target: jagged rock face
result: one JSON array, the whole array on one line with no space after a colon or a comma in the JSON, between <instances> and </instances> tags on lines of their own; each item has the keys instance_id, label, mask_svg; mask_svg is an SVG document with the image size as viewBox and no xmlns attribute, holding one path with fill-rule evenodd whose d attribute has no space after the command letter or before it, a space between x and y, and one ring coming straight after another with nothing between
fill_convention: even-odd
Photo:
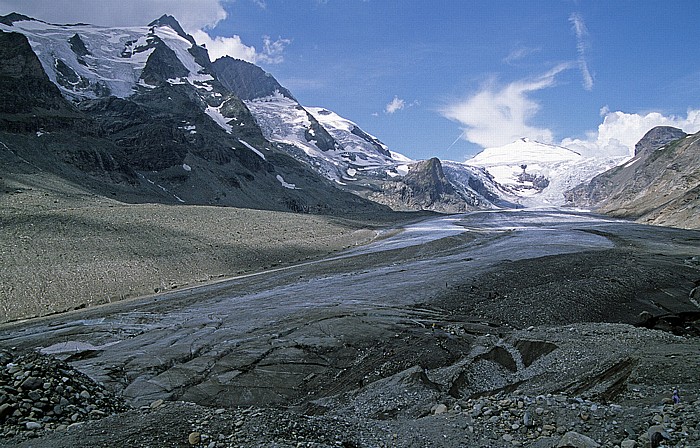
<instances>
[{"instance_id":1,"label":"jagged rock face","mask_svg":"<svg viewBox=\"0 0 700 448\"><path fill-rule=\"evenodd\" d=\"M287 98L294 99L291 93L285 88L278 83L276 79L257 66L245 61L226 56L213 61L213 68L216 75L219 80L227 89L238 97L243 100L252 100L272 95L277 91Z\"/></svg>"},{"instance_id":2,"label":"jagged rock face","mask_svg":"<svg viewBox=\"0 0 700 448\"><path fill-rule=\"evenodd\" d=\"M384 183L381 187L381 192L372 193L369 198L388 205L397 210L430 210L449 213L466 211L477 203L475 198L467 198L460 194L445 176L440 159L432 158L412 165L410 171L401 179Z\"/></svg>"},{"instance_id":3,"label":"jagged rock face","mask_svg":"<svg viewBox=\"0 0 700 448\"><path fill-rule=\"evenodd\" d=\"M454 188L445 177L440 160L436 158L431 159L420 162L414 165L407 175L404 177L403 182L412 189L414 198L420 200L434 202L446 194L450 194L454 192Z\"/></svg>"},{"instance_id":4,"label":"jagged rock face","mask_svg":"<svg viewBox=\"0 0 700 448\"><path fill-rule=\"evenodd\" d=\"M616 167L593 178L587 183L579 185L565 193L566 202L573 205L587 207L593 207L601 205L606 200L621 190L627 188L630 183L636 183L641 185L644 181L641 177L636 175L636 171L646 160L652 152L672 141L687 135L679 129L665 126L652 128L635 146L635 158L621 166Z\"/></svg>"},{"instance_id":5,"label":"jagged rock face","mask_svg":"<svg viewBox=\"0 0 700 448\"><path fill-rule=\"evenodd\" d=\"M67 109L68 105L61 95L59 90L49 79L43 69L39 60L33 51L26 37L18 33L8 33L0 31L0 92L0 113L29 113L35 108L54 110Z\"/></svg>"},{"instance_id":6,"label":"jagged rock face","mask_svg":"<svg viewBox=\"0 0 700 448\"><path fill-rule=\"evenodd\" d=\"M644 152L652 151L661 147L675 140L685 137L687 134L680 129L668 126L657 126L646 133L635 146L635 156L636 156Z\"/></svg>"},{"instance_id":7,"label":"jagged rock face","mask_svg":"<svg viewBox=\"0 0 700 448\"><path fill-rule=\"evenodd\" d=\"M659 147L654 147L652 141L663 141L675 135L686 135L678 130L661 129L651 131L640 141L639 150L636 156L626 163L593 178L591 182L579 186L567 192L567 199L572 205L596 207L598 211L615 216L637 219L645 222L689 228L700 228L700 134L691 135L674 140Z\"/></svg>"}]
</instances>

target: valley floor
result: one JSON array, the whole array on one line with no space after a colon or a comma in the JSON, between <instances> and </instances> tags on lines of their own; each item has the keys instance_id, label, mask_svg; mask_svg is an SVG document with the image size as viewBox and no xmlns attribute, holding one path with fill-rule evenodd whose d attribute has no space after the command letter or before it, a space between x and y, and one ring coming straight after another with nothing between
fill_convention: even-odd
<instances>
[{"instance_id":1,"label":"valley floor","mask_svg":"<svg viewBox=\"0 0 700 448\"><path fill-rule=\"evenodd\" d=\"M0 322L48 315L192 286L326 256L336 251L371 241L385 225L408 219L402 214L351 219L235 208L196 206L171 206L156 204L126 204L88 193L46 173L28 175L6 174L0 181L0 292Z\"/></svg>"},{"instance_id":2,"label":"valley floor","mask_svg":"<svg viewBox=\"0 0 700 448\"><path fill-rule=\"evenodd\" d=\"M22 242L21 221L38 235L58 233L71 243L52 259L59 264L83 243L98 260L110 260L100 252L121 254L115 266L139 255L163 254L155 260L172 260L180 252L183 264L209 242L221 244L232 231L212 216L246 225L266 225L268 247L284 247L250 270L310 257L316 260L189 289L165 287L166 292L51 316L0 325L0 386L3 390L1 446L284 447L512 447L648 447L657 439L669 447L700 446L700 340L699 309L690 292L700 277L700 233L558 211L499 211L435 218L408 225L368 244L333 253L328 252L375 238L380 227L332 218L270 215L265 212L200 208L195 216L213 221L204 227L186 207L126 206L85 196L69 207L54 206L50 191L27 185L4 197L3 219L13 231L17 246L3 246L3 253L21 254ZM286 229L293 229L307 240L288 247L275 237ZM77 235L68 230L85 227L60 223L69 217L95 231ZM256 231L238 239L240 246L262 244ZM152 243L126 243L131 235L141 235ZM238 248L225 245L218 254L223 258ZM108 242L90 239L114 231ZM671 396L677 387L682 401L674 405ZM92 276L106 272L94 263ZM61 238L55 237L50 248L61 247ZM289 255L306 247L303 257Z\"/></svg>"}]
</instances>

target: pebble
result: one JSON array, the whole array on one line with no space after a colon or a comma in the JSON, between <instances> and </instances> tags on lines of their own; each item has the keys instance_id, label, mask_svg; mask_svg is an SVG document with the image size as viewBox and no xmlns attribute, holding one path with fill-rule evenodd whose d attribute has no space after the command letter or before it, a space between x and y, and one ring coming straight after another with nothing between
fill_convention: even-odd
<instances>
[{"instance_id":1,"label":"pebble","mask_svg":"<svg viewBox=\"0 0 700 448\"><path fill-rule=\"evenodd\" d=\"M188 443L191 445L196 445L200 443L201 439L201 433L196 431L192 432L188 435Z\"/></svg>"}]
</instances>

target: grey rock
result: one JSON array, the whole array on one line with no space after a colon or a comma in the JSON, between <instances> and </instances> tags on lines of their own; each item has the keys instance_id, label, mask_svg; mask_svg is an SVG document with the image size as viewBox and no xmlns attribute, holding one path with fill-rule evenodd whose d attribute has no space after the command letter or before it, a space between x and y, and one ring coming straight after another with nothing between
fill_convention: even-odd
<instances>
[{"instance_id":1,"label":"grey rock","mask_svg":"<svg viewBox=\"0 0 700 448\"><path fill-rule=\"evenodd\" d=\"M38 430L42 428L42 426L40 423L32 421L28 421L30 422L26 422L26 429L29 430Z\"/></svg>"},{"instance_id":2,"label":"grey rock","mask_svg":"<svg viewBox=\"0 0 700 448\"><path fill-rule=\"evenodd\" d=\"M599 444L589 437L579 433L573 431L569 431L560 439L558 445L557 443L557 448L597 448L601 446Z\"/></svg>"}]
</instances>

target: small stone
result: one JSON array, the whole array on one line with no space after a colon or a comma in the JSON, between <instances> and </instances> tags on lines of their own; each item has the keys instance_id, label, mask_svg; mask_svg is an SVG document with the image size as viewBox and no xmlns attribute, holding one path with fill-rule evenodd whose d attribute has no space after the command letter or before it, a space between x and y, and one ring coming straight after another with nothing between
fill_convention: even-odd
<instances>
[{"instance_id":1,"label":"small stone","mask_svg":"<svg viewBox=\"0 0 700 448\"><path fill-rule=\"evenodd\" d=\"M433 409L433 413L436 415L442 414L446 413L448 409L446 405L441 403L441 404L436 405Z\"/></svg>"},{"instance_id":2,"label":"small stone","mask_svg":"<svg viewBox=\"0 0 700 448\"><path fill-rule=\"evenodd\" d=\"M150 404L150 408L153 409L155 409L163 405L164 401L165 400L159 399L157 399Z\"/></svg>"},{"instance_id":3,"label":"small stone","mask_svg":"<svg viewBox=\"0 0 700 448\"><path fill-rule=\"evenodd\" d=\"M624 439L620 444L620 448L635 448L636 444L636 441L631 439Z\"/></svg>"},{"instance_id":4,"label":"small stone","mask_svg":"<svg viewBox=\"0 0 700 448\"><path fill-rule=\"evenodd\" d=\"M506 442L512 442L514 438L512 435L508 434L504 434L502 437L502 439Z\"/></svg>"},{"instance_id":5,"label":"small stone","mask_svg":"<svg viewBox=\"0 0 700 448\"><path fill-rule=\"evenodd\" d=\"M38 430L42 428L42 426L40 423L32 421L30 421L25 424L27 430Z\"/></svg>"},{"instance_id":6,"label":"small stone","mask_svg":"<svg viewBox=\"0 0 700 448\"><path fill-rule=\"evenodd\" d=\"M534 419L533 419L531 414L529 411L525 411L523 415L523 425L528 428L530 428L534 426Z\"/></svg>"},{"instance_id":7,"label":"small stone","mask_svg":"<svg viewBox=\"0 0 700 448\"><path fill-rule=\"evenodd\" d=\"M570 448L597 448L601 446L592 439L582 434L573 431L569 431L562 437L557 445L557 448L561 448L565 447Z\"/></svg>"},{"instance_id":8,"label":"small stone","mask_svg":"<svg viewBox=\"0 0 700 448\"><path fill-rule=\"evenodd\" d=\"M80 397L86 400L89 400L91 397L90 393L86 390L85 390L80 393Z\"/></svg>"},{"instance_id":9,"label":"small stone","mask_svg":"<svg viewBox=\"0 0 700 448\"><path fill-rule=\"evenodd\" d=\"M200 443L201 438L201 434L202 433L194 431L196 432L191 432L188 437L188 443L191 445L196 445Z\"/></svg>"}]
</instances>

